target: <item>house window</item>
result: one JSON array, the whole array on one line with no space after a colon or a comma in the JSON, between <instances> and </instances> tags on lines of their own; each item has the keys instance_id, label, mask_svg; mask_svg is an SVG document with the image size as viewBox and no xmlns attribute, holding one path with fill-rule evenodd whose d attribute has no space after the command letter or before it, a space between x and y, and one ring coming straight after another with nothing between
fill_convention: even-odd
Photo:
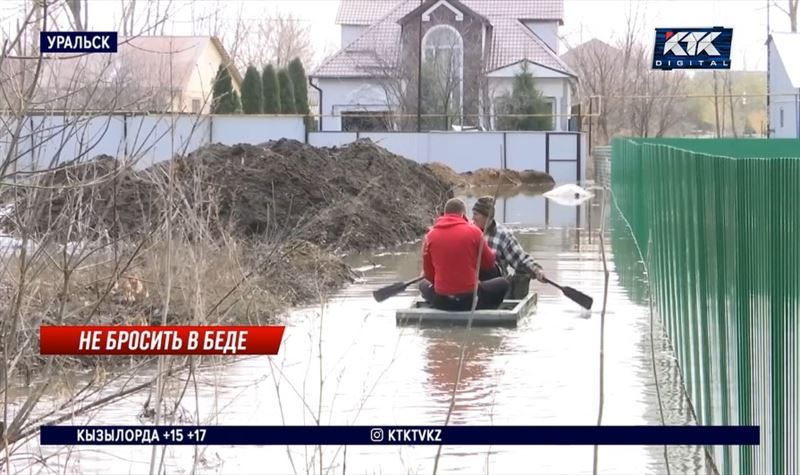
<instances>
[{"instance_id":1,"label":"house window","mask_svg":"<svg viewBox=\"0 0 800 475\"><path fill-rule=\"evenodd\" d=\"M357 132L389 131L390 116L388 111L351 111L351 112L341 112L342 131Z\"/></svg>"},{"instance_id":2,"label":"house window","mask_svg":"<svg viewBox=\"0 0 800 475\"><path fill-rule=\"evenodd\" d=\"M543 101L548 106L544 112L546 114L551 114L551 126L550 130L555 130L557 122L556 109L556 99L553 97L543 97Z\"/></svg>"},{"instance_id":3,"label":"house window","mask_svg":"<svg viewBox=\"0 0 800 475\"><path fill-rule=\"evenodd\" d=\"M196 114L200 112L201 108L201 101L198 99L192 99L192 113Z\"/></svg>"},{"instance_id":4,"label":"house window","mask_svg":"<svg viewBox=\"0 0 800 475\"><path fill-rule=\"evenodd\" d=\"M784 126L784 110L782 106L779 110L779 118L780 128L783 128Z\"/></svg>"},{"instance_id":5,"label":"house window","mask_svg":"<svg viewBox=\"0 0 800 475\"><path fill-rule=\"evenodd\" d=\"M463 59L464 53L462 37L456 29L447 25L438 25L428 30L424 36L422 45L423 53L421 101L423 106L422 113L428 116L424 119L426 123L425 129L449 129L452 124L463 124L462 115L463 89Z\"/></svg>"}]
</instances>

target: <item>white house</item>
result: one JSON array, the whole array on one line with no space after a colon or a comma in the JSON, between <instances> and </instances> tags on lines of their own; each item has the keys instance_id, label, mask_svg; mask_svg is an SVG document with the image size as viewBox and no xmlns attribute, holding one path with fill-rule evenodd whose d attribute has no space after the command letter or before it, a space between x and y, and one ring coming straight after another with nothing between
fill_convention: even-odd
<instances>
[{"instance_id":1,"label":"white house","mask_svg":"<svg viewBox=\"0 0 800 475\"><path fill-rule=\"evenodd\" d=\"M516 0L512 1L470 0L341 0L336 22L341 26L341 49L309 74L311 83L321 91L320 110L322 131L399 129L415 131L417 114L447 114L445 128L460 126L475 126L487 129L494 129L497 99L511 89L514 78L525 62L553 115L551 131L567 130L572 97L577 83L576 75L559 56L558 28L563 24L563 0ZM420 76L447 84L446 90L430 92L423 86L422 98L416 92L421 82ZM444 105L444 112L432 110L431 102ZM435 72L426 72L429 64L436 64ZM387 121L371 120L381 116L388 117ZM441 64L448 68L446 74L441 72Z\"/></svg>"},{"instance_id":2,"label":"white house","mask_svg":"<svg viewBox=\"0 0 800 475\"><path fill-rule=\"evenodd\" d=\"M772 138L800 138L800 33L772 33L768 39L769 53L769 119Z\"/></svg>"}]
</instances>

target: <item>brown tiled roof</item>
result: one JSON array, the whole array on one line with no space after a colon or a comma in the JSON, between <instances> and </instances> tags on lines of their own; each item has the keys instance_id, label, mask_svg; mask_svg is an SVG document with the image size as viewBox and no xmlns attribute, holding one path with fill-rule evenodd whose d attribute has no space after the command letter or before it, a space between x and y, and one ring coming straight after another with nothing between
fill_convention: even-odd
<instances>
[{"instance_id":1,"label":"brown tiled roof","mask_svg":"<svg viewBox=\"0 0 800 475\"><path fill-rule=\"evenodd\" d=\"M362 35L347 46L323 62L311 75L318 77L370 77L377 71L382 71L395 66L399 51L399 40L402 27L397 23L400 19L419 5L418 0L406 0L396 3L394 8L389 11L380 19L366 30Z\"/></svg>"},{"instance_id":2,"label":"brown tiled roof","mask_svg":"<svg viewBox=\"0 0 800 475\"><path fill-rule=\"evenodd\" d=\"M464 4L490 20L493 30L492 50L488 62L490 72L526 59L552 69L574 75L570 69L544 42L518 19L559 19L563 10L563 2L546 0L533 2L525 0L519 1L460 0ZM396 65L399 49L401 28L398 21L410 12L419 7L419 0L394 1L395 7L378 19L355 41L323 62L311 75L315 77L370 77L376 71L384 71ZM541 12L542 16L531 16L534 12ZM343 5L351 1L343 0Z\"/></svg>"},{"instance_id":3,"label":"brown tiled roof","mask_svg":"<svg viewBox=\"0 0 800 475\"><path fill-rule=\"evenodd\" d=\"M545 42L518 20L507 18L494 18L493 22L492 53L489 59L488 70L493 71L526 59L551 69L573 75L574 74L567 64L551 49L547 46Z\"/></svg>"},{"instance_id":4,"label":"brown tiled roof","mask_svg":"<svg viewBox=\"0 0 800 475\"><path fill-rule=\"evenodd\" d=\"M340 3L336 19L336 24L345 25L360 25L367 26L372 24L377 20L381 18L402 1L392 0L340 0Z\"/></svg>"},{"instance_id":5,"label":"brown tiled roof","mask_svg":"<svg viewBox=\"0 0 800 475\"><path fill-rule=\"evenodd\" d=\"M563 0L462 0L463 3L478 12L487 17L499 17L529 20L563 20Z\"/></svg>"}]
</instances>

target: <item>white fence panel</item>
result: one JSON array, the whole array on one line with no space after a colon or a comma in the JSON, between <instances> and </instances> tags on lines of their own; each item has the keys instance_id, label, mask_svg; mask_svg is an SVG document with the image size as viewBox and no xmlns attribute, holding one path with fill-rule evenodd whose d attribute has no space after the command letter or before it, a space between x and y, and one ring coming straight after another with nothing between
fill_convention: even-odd
<instances>
[{"instance_id":1,"label":"white fence panel","mask_svg":"<svg viewBox=\"0 0 800 475\"><path fill-rule=\"evenodd\" d=\"M345 145L354 142L357 138L357 134L354 132L313 132L308 134L308 140L310 145L317 147L336 147Z\"/></svg>"},{"instance_id":2,"label":"white fence panel","mask_svg":"<svg viewBox=\"0 0 800 475\"><path fill-rule=\"evenodd\" d=\"M576 179L576 162L572 161L566 162L551 162L549 166L549 174L553 177L558 187L558 185L570 183L575 183Z\"/></svg>"},{"instance_id":3,"label":"white fence panel","mask_svg":"<svg viewBox=\"0 0 800 475\"><path fill-rule=\"evenodd\" d=\"M301 142L305 142L305 126L303 117L249 116L217 116L213 116L212 142L233 145L239 143L245 143L258 144L283 138L297 140Z\"/></svg>"},{"instance_id":4,"label":"white fence panel","mask_svg":"<svg viewBox=\"0 0 800 475\"><path fill-rule=\"evenodd\" d=\"M208 126L205 120L198 121L197 117L191 116L176 117L174 123L169 116L137 116L127 118L127 134L128 154L131 159L136 161L136 168L145 168L155 163L168 160L175 155L191 152L208 142Z\"/></svg>"},{"instance_id":5,"label":"white fence panel","mask_svg":"<svg viewBox=\"0 0 800 475\"><path fill-rule=\"evenodd\" d=\"M28 118L24 118L19 120L4 116L3 121L2 157L4 161L10 152L10 157L11 163L7 173L13 173L17 170L22 171L29 170L33 162L32 127L32 121ZM19 127L19 131L15 144L12 137Z\"/></svg>"},{"instance_id":6,"label":"white fence panel","mask_svg":"<svg viewBox=\"0 0 800 475\"><path fill-rule=\"evenodd\" d=\"M426 162L439 162L447 165L457 172L463 172L485 168L501 168L501 152L503 145L503 133L473 132L437 133L433 132L428 134L430 143L429 152Z\"/></svg>"},{"instance_id":7,"label":"white fence panel","mask_svg":"<svg viewBox=\"0 0 800 475\"><path fill-rule=\"evenodd\" d=\"M121 155L124 150L123 132L124 128L124 117L118 116L84 117L84 118L64 116L41 116L33 118L35 130L34 141L36 145L34 156L37 167L41 168L77 159L86 160L102 154L113 156Z\"/></svg>"},{"instance_id":8,"label":"white fence panel","mask_svg":"<svg viewBox=\"0 0 800 475\"><path fill-rule=\"evenodd\" d=\"M506 138L506 164L509 169L518 170L533 170L546 171L546 134L542 133L518 132L520 133L507 133Z\"/></svg>"},{"instance_id":9,"label":"white fence panel","mask_svg":"<svg viewBox=\"0 0 800 475\"><path fill-rule=\"evenodd\" d=\"M573 160L576 158L578 151L578 146L576 138L574 134L550 134L549 138L550 142L549 157L552 160Z\"/></svg>"},{"instance_id":10,"label":"white fence panel","mask_svg":"<svg viewBox=\"0 0 800 475\"><path fill-rule=\"evenodd\" d=\"M360 138L368 138L375 142L380 146L391 152L419 163L426 163L431 161L428 156L429 146L429 134L419 133L393 132L379 133L381 132L360 133Z\"/></svg>"}]
</instances>

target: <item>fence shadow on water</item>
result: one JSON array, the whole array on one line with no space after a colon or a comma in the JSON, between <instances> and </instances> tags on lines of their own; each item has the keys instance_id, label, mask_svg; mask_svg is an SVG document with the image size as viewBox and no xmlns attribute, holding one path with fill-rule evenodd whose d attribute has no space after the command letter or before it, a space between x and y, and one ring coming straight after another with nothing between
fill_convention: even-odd
<instances>
[{"instance_id":1,"label":"fence shadow on water","mask_svg":"<svg viewBox=\"0 0 800 475\"><path fill-rule=\"evenodd\" d=\"M800 208L793 204L800 177L800 140L616 139L613 145L611 177L614 199L646 260L656 309L673 346L699 425L760 425L762 437L759 446L706 447L720 473L800 473L800 287L797 236L800 229ZM623 283L636 298L646 291L632 281Z\"/></svg>"}]
</instances>

